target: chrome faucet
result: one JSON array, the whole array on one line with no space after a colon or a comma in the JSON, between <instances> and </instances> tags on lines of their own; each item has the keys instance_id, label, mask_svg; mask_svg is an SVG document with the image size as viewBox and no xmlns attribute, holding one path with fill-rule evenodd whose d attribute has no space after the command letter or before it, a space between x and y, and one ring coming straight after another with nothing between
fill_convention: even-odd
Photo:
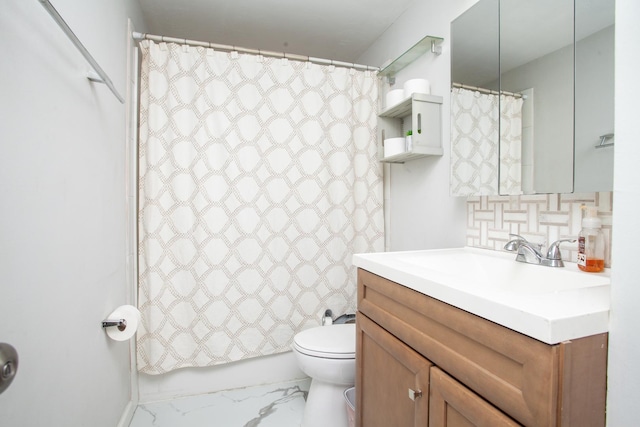
<instances>
[{"instance_id":1,"label":"chrome faucet","mask_svg":"<svg viewBox=\"0 0 640 427\"><path fill-rule=\"evenodd\" d=\"M547 251L546 256L541 253L542 245L534 244L531 243L521 236L516 234L509 234L511 240L505 244L504 249L508 251L517 252L516 261L552 267L564 267L559 246L564 242L575 242L575 239L561 239L554 242L550 245Z\"/></svg>"}]
</instances>

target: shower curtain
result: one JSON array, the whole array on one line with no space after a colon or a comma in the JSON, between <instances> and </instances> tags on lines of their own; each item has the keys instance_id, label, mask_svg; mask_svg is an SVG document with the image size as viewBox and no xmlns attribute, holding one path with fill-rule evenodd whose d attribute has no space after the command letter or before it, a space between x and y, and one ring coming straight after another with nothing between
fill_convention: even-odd
<instances>
[{"instance_id":1,"label":"shower curtain","mask_svg":"<svg viewBox=\"0 0 640 427\"><path fill-rule=\"evenodd\" d=\"M496 95L460 88L451 88L451 194L455 196L509 194L521 194L522 99L509 95Z\"/></svg>"},{"instance_id":2,"label":"shower curtain","mask_svg":"<svg viewBox=\"0 0 640 427\"><path fill-rule=\"evenodd\" d=\"M523 98L504 94L500 96L500 148L499 152L500 162L500 181L499 194L506 195L518 195L522 194L522 114Z\"/></svg>"},{"instance_id":3,"label":"shower curtain","mask_svg":"<svg viewBox=\"0 0 640 427\"><path fill-rule=\"evenodd\" d=\"M382 171L376 156L375 131L378 87L377 77L369 72L171 44L142 41L139 172L139 307L144 320L138 334L138 370L154 375L185 367L206 366L287 351L295 332L319 324L321 315L327 307L338 313L355 310L355 270L351 263L352 253L380 251L384 249Z\"/></svg>"}]
</instances>

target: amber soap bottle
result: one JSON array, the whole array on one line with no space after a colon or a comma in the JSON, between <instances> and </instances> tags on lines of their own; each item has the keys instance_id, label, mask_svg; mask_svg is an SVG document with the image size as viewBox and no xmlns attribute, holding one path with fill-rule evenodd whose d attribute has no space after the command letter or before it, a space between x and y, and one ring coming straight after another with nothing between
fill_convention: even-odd
<instances>
[{"instance_id":1,"label":"amber soap bottle","mask_svg":"<svg viewBox=\"0 0 640 427\"><path fill-rule=\"evenodd\" d=\"M592 206L582 206L585 210L585 214L582 220L582 229L579 234L578 243L578 266L582 271L591 272L600 272L604 270L604 263L605 246L604 237L601 229L602 225L601 219L597 215L597 208Z\"/></svg>"}]
</instances>

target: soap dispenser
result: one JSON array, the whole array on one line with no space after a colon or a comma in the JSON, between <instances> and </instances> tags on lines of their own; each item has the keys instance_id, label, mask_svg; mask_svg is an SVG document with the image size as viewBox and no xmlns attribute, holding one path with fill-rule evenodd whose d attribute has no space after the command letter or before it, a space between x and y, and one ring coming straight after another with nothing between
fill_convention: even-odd
<instances>
[{"instance_id":1,"label":"soap dispenser","mask_svg":"<svg viewBox=\"0 0 640 427\"><path fill-rule=\"evenodd\" d=\"M578 266L582 271L591 272L600 272L604 270L604 262L605 246L604 237L601 228L602 224L601 220L597 215L597 207L591 206L584 206L581 208L585 209L585 214L582 220L582 229L579 234L578 243Z\"/></svg>"}]
</instances>

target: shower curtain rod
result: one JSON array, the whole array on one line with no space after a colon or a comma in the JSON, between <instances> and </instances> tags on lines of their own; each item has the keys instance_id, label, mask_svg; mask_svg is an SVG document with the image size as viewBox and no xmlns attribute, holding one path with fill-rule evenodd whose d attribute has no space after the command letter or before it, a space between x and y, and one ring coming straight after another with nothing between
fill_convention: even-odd
<instances>
[{"instance_id":1,"label":"shower curtain rod","mask_svg":"<svg viewBox=\"0 0 640 427\"><path fill-rule=\"evenodd\" d=\"M133 39L138 42L146 39L158 42L163 42L180 44L192 46L210 48L215 50L230 51L280 58L285 58L305 62L309 62L324 65L331 65L339 67L373 71L379 71L379 67L357 64L346 62L312 57L288 53L254 49L245 48L236 46L227 45L184 39L149 34L145 33L133 32L132 35Z\"/></svg>"},{"instance_id":2,"label":"shower curtain rod","mask_svg":"<svg viewBox=\"0 0 640 427\"><path fill-rule=\"evenodd\" d=\"M508 95L513 97L526 99L526 96L522 94L505 91L497 91L483 88L459 83L453 82L451 87L461 88L488 94L501 95Z\"/></svg>"},{"instance_id":3,"label":"shower curtain rod","mask_svg":"<svg viewBox=\"0 0 640 427\"><path fill-rule=\"evenodd\" d=\"M106 73L100 66L67 24L58 12L48 0L39 0L42 6L48 11L51 16L79 51L89 64L93 70L87 76L88 79L95 82L104 83L123 105L124 100L118 92L110 79Z\"/></svg>"}]
</instances>

